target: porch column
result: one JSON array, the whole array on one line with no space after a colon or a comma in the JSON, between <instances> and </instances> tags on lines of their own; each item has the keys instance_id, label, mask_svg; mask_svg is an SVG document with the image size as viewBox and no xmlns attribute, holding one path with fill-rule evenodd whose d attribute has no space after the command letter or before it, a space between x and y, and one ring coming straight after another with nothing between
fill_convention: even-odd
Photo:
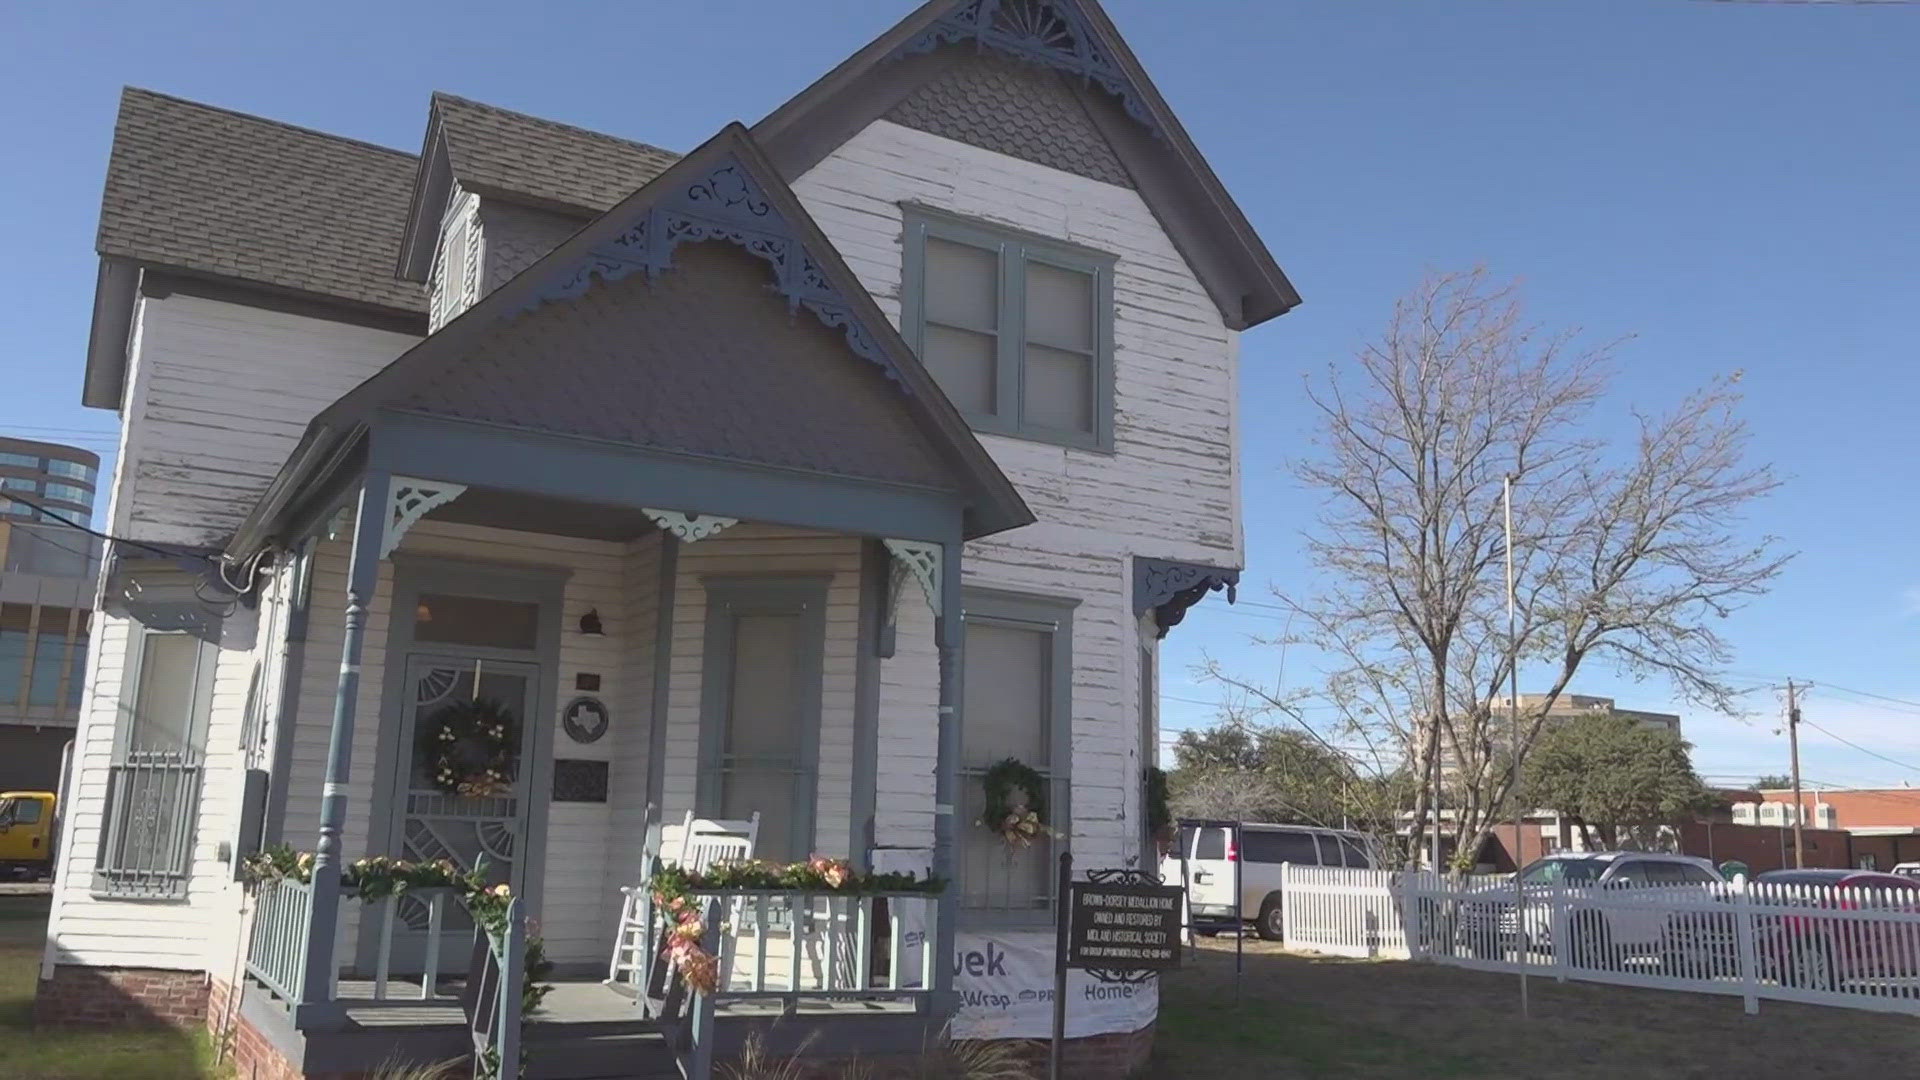
<instances>
[{"instance_id":1,"label":"porch column","mask_svg":"<svg viewBox=\"0 0 1920 1080\"><path fill-rule=\"evenodd\" d=\"M956 541L942 544L939 585L941 602L936 624L939 672L933 873L949 884L939 897L934 943L934 1006L941 1015L951 1015L957 1004L953 995L953 962L959 902L956 868L956 820L959 783L964 627L962 599L962 542Z\"/></svg>"},{"instance_id":2,"label":"porch column","mask_svg":"<svg viewBox=\"0 0 1920 1080\"><path fill-rule=\"evenodd\" d=\"M357 504L347 586L344 639L329 738L328 753L313 871L303 995L299 1010L316 1019L336 1011L333 993L342 865L342 844L359 682L359 669L368 610L377 587L381 546L387 529L390 477L385 471L369 470L363 475Z\"/></svg>"}]
</instances>

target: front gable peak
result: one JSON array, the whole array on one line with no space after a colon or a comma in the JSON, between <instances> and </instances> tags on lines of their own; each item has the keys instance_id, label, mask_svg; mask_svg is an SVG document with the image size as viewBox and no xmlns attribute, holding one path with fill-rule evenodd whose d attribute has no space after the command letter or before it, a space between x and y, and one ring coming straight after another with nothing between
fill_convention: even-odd
<instances>
[{"instance_id":1,"label":"front gable peak","mask_svg":"<svg viewBox=\"0 0 1920 1080\"><path fill-rule=\"evenodd\" d=\"M1205 287L1229 329L1246 329L1283 313L1300 299L1273 256L1201 154L1096 0L931 0L755 125L754 138L786 180L792 182L876 120L906 114L907 125L1113 183L1101 155L1112 158ZM933 105L946 116L928 122L922 88L954 79L956 68L980 64L986 57L1011 58L1072 94L1092 131L1083 139L1081 123L1041 95L968 94L960 106ZM1037 123L1056 126L1065 145L1036 150L1029 130ZM1086 152L1084 145L1094 138L1107 144L1100 154ZM1021 109L1021 117L991 116L993 110Z\"/></svg>"},{"instance_id":2,"label":"front gable peak","mask_svg":"<svg viewBox=\"0 0 1920 1080\"><path fill-rule=\"evenodd\" d=\"M1074 0L965 0L935 17L929 25L897 48L895 57L930 52L944 44L969 42L1020 59L1050 67L1094 84L1120 101L1127 114L1159 138L1165 134L1148 101L1107 48L1100 41L1082 6Z\"/></svg>"}]
</instances>

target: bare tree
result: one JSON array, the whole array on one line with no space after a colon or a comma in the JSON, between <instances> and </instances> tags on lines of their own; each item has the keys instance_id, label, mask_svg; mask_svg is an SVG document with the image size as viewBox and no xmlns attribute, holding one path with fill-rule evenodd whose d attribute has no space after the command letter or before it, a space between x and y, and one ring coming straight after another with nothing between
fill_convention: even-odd
<instances>
[{"instance_id":1,"label":"bare tree","mask_svg":"<svg viewBox=\"0 0 1920 1080\"><path fill-rule=\"evenodd\" d=\"M1745 428L1735 415L1737 375L1714 382L1665 415L1634 414L1625 430L1594 431L1613 345L1578 350L1572 333L1546 334L1523 323L1513 286L1494 286L1477 270L1434 276L1397 304L1384 336L1307 388L1321 420L1316 454L1296 465L1297 477L1326 500L1308 548L1327 585L1312 594L1279 593L1298 627L1291 642L1316 648L1328 661L1326 682L1304 695L1212 667L1214 677L1330 742L1361 747L1363 764L1379 773L1425 777L1441 761L1456 852L1476 851L1513 791L1516 768L1560 694L1590 659L1639 677L1660 676L1684 699L1731 713L1735 694L1721 673L1730 651L1712 624L1764 590L1786 562L1771 537L1744 543L1733 531L1746 507L1778 486L1769 468L1744 464ZM1517 632L1510 642L1506 628L1502 484L1513 478ZM1506 687L1515 666L1543 694L1523 697L1517 746L1507 727ZM1430 810L1430 785L1417 782L1412 806L1416 849Z\"/></svg>"}]
</instances>

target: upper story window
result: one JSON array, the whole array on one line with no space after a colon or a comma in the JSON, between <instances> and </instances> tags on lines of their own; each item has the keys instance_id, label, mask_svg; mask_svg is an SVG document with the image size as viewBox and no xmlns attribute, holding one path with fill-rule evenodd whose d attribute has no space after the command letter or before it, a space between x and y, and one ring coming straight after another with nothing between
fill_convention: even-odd
<instances>
[{"instance_id":1,"label":"upper story window","mask_svg":"<svg viewBox=\"0 0 1920 1080\"><path fill-rule=\"evenodd\" d=\"M95 468L82 463L59 459L48 459L45 471L50 475L90 482L96 477Z\"/></svg>"},{"instance_id":2,"label":"upper story window","mask_svg":"<svg viewBox=\"0 0 1920 1080\"><path fill-rule=\"evenodd\" d=\"M48 499L80 503L86 503L89 499L89 493L84 489L74 485L55 482L49 482L44 485L43 492Z\"/></svg>"},{"instance_id":3,"label":"upper story window","mask_svg":"<svg viewBox=\"0 0 1920 1080\"><path fill-rule=\"evenodd\" d=\"M9 466L39 469L41 465L41 459L33 455L27 455L14 452L0 452L0 466Z\"/></svg>"},{"instance_id":4,"label":"upper story window","mask_svg":"<svg viewBox=\"0 0 1920 1080\"><path fill-rule=\"evenodd\" d=\"M39 486L37 481L31 478L11 477L0 478L0 490L13 491L33 492L37 491Z\"/></svg>"},{"instance_id":5,"label":"upper story window","mask_svg":"<svg viewBox=\"0 0 1920 1080\"><path fill-rule=\"evenodd\" d=\"M1111 450L1112 444L1113 386L1113 256L909 207L902 295L902 332L943 389L977 430L1072 446Z\"/></svg>"}]
</instances>

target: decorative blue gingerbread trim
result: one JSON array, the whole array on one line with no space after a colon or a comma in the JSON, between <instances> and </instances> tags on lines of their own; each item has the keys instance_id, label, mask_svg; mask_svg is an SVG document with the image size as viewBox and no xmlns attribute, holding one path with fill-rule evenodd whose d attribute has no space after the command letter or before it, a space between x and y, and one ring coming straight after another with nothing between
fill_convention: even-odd
<instances>
[{"instance_id":1,"label":"decorative blue gingerbread trim","mask_svg":"<svg viewBox=\"0 0 1920 1080\"><path fill-rule=\"evenodd\" d=\"M1235 603L1240 571L1196 564L1136 556L1134 563L1134 609L1136 617L1154 612L1158 636L1164 638L1170 629L1181 622L1187 610L1211 592L1225 590L1229 604Z\"/></svg>"},{"instance_id":2,"label":"decorative blue gingerbread trim","mask_svg":"<svg viewBox=\"0 0 1920 1080\"><path fill-rule=\"evenodd\" d=\"M938 18L921 34L899 46L893 58L932 51L943 45L969 41L1026 62L1043 65L1081 78L1119 99L1127 114L1147 128L1157 138L1165 138L1165 132L1153 116L1144 98L1108 52L1098 45L1082 10L1070 0L973 0Z\"/></svg>"},{"instance_id":3,"label":"decorative blue gingerbread trim","mask_svg":"<svg viewBox=\"0 0 1920 1080\"><path fill-rule=\"evenodd\" d=\"M512 319L548 303L580 298L597 280L610 284L642 270L654 277L673 268L672 253L682 243L719 239L732 242L772 267L777 287L795 313L804 306L828 327L843 330L849 348L875 365L904 392L911 392L893 362L872 332L856 317L847 298L832 284L821 261L802 243L797 232L738 161L730 157L700 178L667 192L621 232L593 247L577 262L557 274L504 318Z\"/></svg>"}]
</instances>

